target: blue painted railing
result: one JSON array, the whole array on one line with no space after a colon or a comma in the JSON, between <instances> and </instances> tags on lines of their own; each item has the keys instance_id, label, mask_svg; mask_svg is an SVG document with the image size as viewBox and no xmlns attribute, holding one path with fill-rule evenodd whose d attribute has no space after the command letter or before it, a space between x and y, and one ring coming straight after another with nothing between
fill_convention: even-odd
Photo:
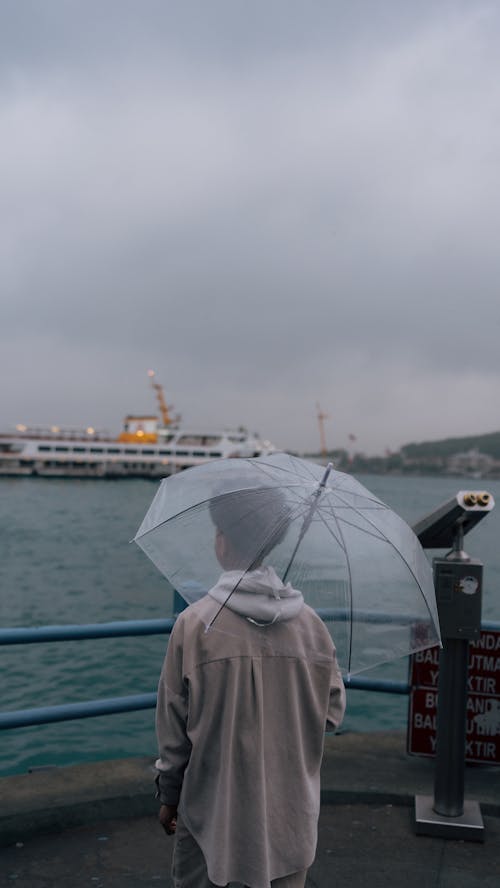
<instances>
[{"instance_id":1,"label":"blue painted railing","mask_svg":"<svg viewBox=\"0 0 500 888\"><path fill-rule=\"evenodd\" d=\"M0 629L0 645L10 645L34 643L79 640L116 637L124 637L170 633L175 622L175 618L165 619L114 622L91 624L72 624L23 628L25 627Z\"/></svg>"},{"instance_id":2,"label":"blue painted railing","mask_svg":"<svg viewBox=\"0 0 500 888\"><path fill-rule=\"evenodd\" d=\"M0 645L18 645L103 638L140 636L171 633L176 618L164 619L37 627L0 629ZM142 694L27 709L0 713L0 729L10 729L125 712L154 708L156 704L156 693ZM409 683L356 676L344 681L347 689L399 694L408 694L410 690ZM481 629L488 631L500 631L500 623L484 622ZM318 614L326 621L332 618L331 612L318 610ZM403 618L404 622L413 622L415 618ZM368 620L373 619L374 615L366 615Z\"/></svg>"}]
</instances>

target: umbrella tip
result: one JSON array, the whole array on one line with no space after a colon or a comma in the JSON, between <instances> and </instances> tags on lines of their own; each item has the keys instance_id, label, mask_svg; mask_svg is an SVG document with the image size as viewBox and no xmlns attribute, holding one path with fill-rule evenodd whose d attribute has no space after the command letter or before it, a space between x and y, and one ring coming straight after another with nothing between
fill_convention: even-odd
<instances>
[{"instance_id":1,"label":"umbrella tip","mask_svg":"<svg viewBox=\"0 0 500 888\"><path fill-rule=\"evenodd\" d=\"M322 479L320 483L320 487L325 487L327 479L333 468L333 463L329 462L326 467L326 469Z\"/></svg>"}]
</instances>

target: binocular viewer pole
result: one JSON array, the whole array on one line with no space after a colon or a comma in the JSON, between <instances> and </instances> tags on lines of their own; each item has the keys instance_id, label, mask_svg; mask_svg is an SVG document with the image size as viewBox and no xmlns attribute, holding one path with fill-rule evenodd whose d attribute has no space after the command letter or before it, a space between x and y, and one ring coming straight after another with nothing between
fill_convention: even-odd
<instances>
[{"instance_id":1,"label":"binocular viewer pole","mask_svg":"<svg viewBox=\"0 0 500 888\"><path fill-rule=\"evenodd\" d=\"M468 657L469 642L465 640L446 639L440 656L438 694L438 712L433 812L440 817L447 818L461 817L464 813L465 755Z\"/></svg>"},{"instance_id":2,"label":"binocular viewer pole","mask_svg":"<svg viewBox=\"0 0 500 888\"><path fill-rule=\"evenodd\" d=\"M481 627L483 566L481 562L468 556L463 548L464 534L494 506L493 498L485 492L479 494L460 492L454 499L414 528L423 546L431 549L451 544L452 548L444 558L433 558L434 581L443 648L440 653L437 704L437 728L434 785L434 797L417 795L415 799L415 824L417 833L448 838L484 841L484 826L478 802L464 800L469 648L469 642L479 638Z\"/></svg>"}]
</instances>

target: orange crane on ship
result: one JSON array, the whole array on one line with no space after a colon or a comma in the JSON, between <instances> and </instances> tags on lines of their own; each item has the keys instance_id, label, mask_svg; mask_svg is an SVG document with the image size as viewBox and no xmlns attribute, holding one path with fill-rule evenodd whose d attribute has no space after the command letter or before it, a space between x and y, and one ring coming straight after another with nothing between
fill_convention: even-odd
<instances>
[{"instance_id":1,"label":"orange crane on ship","mask_svg":"<svg viewBox=\"0 0 500 888\"><path fill-rule=\"evenodd\" d=\"M118 441L126 443L156 443L158 440L158 417L155 416L149 415L128 415L124 421L124 428L119 436ZM162 426L166 427L178 421L178 417L173 418L169 411L170 409L166 402L161 384L154 381L155 373L153 370L148 370L148 376L150 377L152 386L155 391L160 411Z\"/></svg>"},{"instance_id":2,"label":"orange crane on ship","mask_svg":"<svg viewBox=\"0 0 500 888\"><path fill-rule=\"evenodd\" d=\"M151 380L151 384L156 393L158 403L163 426L169 426L174 421L169 412L169 407L165 400L162 384L154 381L155 374L155 370L148 370L148 375Z\"/></svg>"}]
</instances>

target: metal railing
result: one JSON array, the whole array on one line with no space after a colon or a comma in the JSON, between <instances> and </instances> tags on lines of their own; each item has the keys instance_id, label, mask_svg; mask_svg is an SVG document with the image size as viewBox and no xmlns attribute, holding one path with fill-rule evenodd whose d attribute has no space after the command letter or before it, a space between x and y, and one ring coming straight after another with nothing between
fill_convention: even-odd
<instances>
[{"instance_id":1,"label":"metal railing","mask_svg":"<svg viewBox=\"0 0 500 888\"><path fill-rule=\"evenodd\" d=\"M61 625L26 628L0 628L0 646L18 645L106 638L126 637L165 634L170 634L176 618L87 624ZM156 692L33 708L0 713L0 729L11 729L84 718L156 708ZM410 694L409 682L354 676L345 680L347 690L361 690L403 695ZM483 630L500 631L500 623L486 622L481 625ZM330 612L318 610L318 614L326 621L332 616ZM404 618L407 623L413 618Z\"/></svg>"}]
</instances>

